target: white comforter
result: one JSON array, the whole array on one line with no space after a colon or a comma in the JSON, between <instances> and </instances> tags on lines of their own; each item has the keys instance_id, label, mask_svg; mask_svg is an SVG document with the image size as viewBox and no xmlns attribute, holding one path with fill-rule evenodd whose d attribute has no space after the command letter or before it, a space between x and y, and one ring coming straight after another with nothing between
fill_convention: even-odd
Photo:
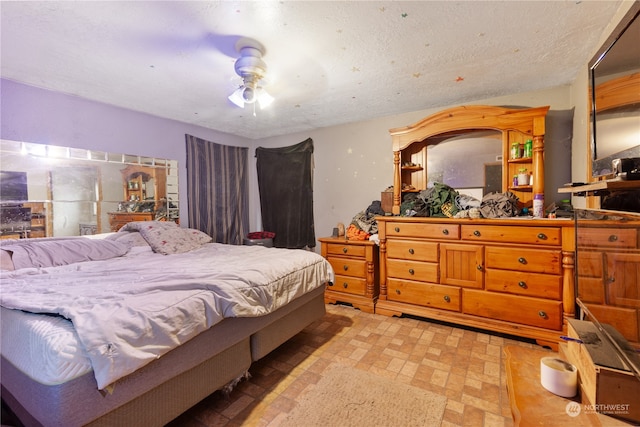
<instances>
[{"instance_id":1,"label":"white comforter","mask_svg":"<svg viewBox=\"0 0 640 427\"><path fill-rule=\"evenodd\" d=\"M4 307L38 313L56 313L71 320L90 359L99 389L103 389L118 379L136 370L227 317L251 317L267 314L328 281L331 273L329 264L317 254L309 251L268 248L257 246L237 246L210 243L185 254L163 255L149 252L106 260L77 263L58 267L24 269L2 273L0 303Z\"/></svg>"}]
</instances>

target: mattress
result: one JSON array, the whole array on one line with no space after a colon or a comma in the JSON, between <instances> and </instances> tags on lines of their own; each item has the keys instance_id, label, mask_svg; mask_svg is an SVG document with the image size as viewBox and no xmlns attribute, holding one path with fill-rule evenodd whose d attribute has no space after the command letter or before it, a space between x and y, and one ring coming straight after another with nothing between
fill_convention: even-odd
<instances>
[{"instance_id":1,"label":"mattress","mask_svg":"<svg viewBox=\"0 0 640 427\"><path fill-rule=\"evenodd\" d=\"M166 256L151 252L99 261L85 262L46 268L17 270L3 274L2 293L2 355L31 378L43 384L60 384L92 370L101 389L141 367L228 317L259 317L274 311L326 282L330 268L324 259L316 254L251 246L233 246L211 243L186 253Z\"/></svg>"},{"instance_id":2,"label":"mattress","mask_svg":"<svg viewBox=\"0 0 640 427\"><path fill-rule=\"evenodd\" d=\"M45 386L27 377L3 356L0 363L2 382L2 397L26 425L41 425L70 427L87 425L112 426L117 425L162 426L229 381L249 369L254 341L253 337L261 336L259 345L262 350L266 349L265 345L277 346L315 320L321 318L324 313L323 288L317 288L274 312L264 316L252 318L228 318L186 343L130 375L118 381L111 394L98 391L92 373L88 373L65 383L51 386Z\"/></svg>"},{"instance_id":3,"label":"mattress","mask_svg":"<svg viewBox=\"0 0 640 427\"><path fill-rule=\"evenodd\" d=\"M1 337L2 355L17 368L32 379L44 385L58 385L76 378L91 371L91 364L70 321L59 316L34 314L18 310L13 310L0 307L0 318L2 322Z\"/></svg>"}]
</instances>

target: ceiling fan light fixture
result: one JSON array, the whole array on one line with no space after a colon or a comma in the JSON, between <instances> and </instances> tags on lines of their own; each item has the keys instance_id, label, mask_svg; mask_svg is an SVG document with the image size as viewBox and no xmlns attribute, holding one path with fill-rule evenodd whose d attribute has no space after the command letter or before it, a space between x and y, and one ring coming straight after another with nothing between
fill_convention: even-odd
<instances>
[{"instance_id":1,"label":"ceiling fan light fixture","mask_svg":"<svg viewBox=\"0 0 640 427\"><path fill-rule=\"evenodd\" d=\"M264 109L268 107L274 102L274 98L262 88L259 88L258 99L257 98L260 108L260 109Z\"/></svg>"},{"instance_id":2,"label":"ceiling fan light fixture","mask_svg":"<svg viewBox=\"0 0 640 427\"><path fill-rule=\"evenodd\" d=\"M244 102L243 94L244 86L241 86L233 92L228 98L232 103L241 108L244 108L245 100Z\"/></svg>"},{"instance_id":3,"label":"ceiling fan light fixture","mask_svg":"<svg viewBox=\"0 0 640 427\"><path fill-rule=\"evenodd\" d=\"M268 107L275 99L257 84L264 77L267 68L266 63L261 59L264 52L264 48L261 44L254 40L245 38L240 40L236 46L236 50L242 55L236 61L234 66L236 73L243 79L243 84L228 97L230 101L240 108L244 108L245 104L253 104L258 103L261 109Z\"/></svg>"}]
</instances>

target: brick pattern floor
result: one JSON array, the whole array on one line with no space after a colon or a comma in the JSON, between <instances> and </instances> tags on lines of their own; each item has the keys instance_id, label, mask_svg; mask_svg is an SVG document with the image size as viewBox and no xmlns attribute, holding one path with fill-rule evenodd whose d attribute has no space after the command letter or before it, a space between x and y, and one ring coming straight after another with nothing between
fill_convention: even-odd
<instances>
[{"instance_id":1,"label":"brick pattern floor","mask_svg":"<svg viewBox=\"0 0 640 427\"><path fill-rule=\"evenodd\" d=\"M442 427L463 426L513 426L506 387L503 346L507 345L536 346L529 342L412 318L396 318L366 313L345 305L327 305L327 314L250 368L251 379L240 382L228 396L219 391L211 395L171 423L171 427L189 427L244 426L277 427L281 421L297 405L297 399L322 378L323 371L331 363L339 363L403 382L443 395L448 399L442 423Z\"/></svg>"}]
</instances>

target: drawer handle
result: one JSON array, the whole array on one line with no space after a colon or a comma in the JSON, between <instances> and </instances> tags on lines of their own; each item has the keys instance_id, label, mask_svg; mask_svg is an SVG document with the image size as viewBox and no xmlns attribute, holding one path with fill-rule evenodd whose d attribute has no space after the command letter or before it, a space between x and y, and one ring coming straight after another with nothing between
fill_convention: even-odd
<instances>
[{"instance_id":1,"label":"drawer handle","mask_svg":"<svg viewBox=\"0 0 640 427\"><path fill-rule=\"evenodd\" d=\"M395 229L395 232L400 232L400 228L399 227L395 227L394 231Z\"/></svg>"},{"instance_id":2,"label":"drawer handle","mask_svg":"<svg viewBox=\"0 0 640 427\"><path fill-rule=\"evenodd\" d=\"M335 286L334 285L334 283L332 282L328 282L328 286L331 287Z\"/></svg>"},{"instance_id":3,"label":"drawer handle","mask_svg":"<svg viewBox=\"0 0 640 427\"><path fill-rule=\"evenodd\" d=\"M344 271L347 271L348 270L348 266L346 265L343 266Z\"/></svg>"},{"instance_id":4,"label":"drawer handle","mask_svg":"<svg viewBox=\"0 0 640 427\"><path fill-rule=\"evenodd\" d=\"M518 258L518 262L522 264L527 264L527 260L523 257L519 257L521 258Z\"/></svg>"},{"instance_id":5,"label":"drawer handle","mask_svg":"<svg viewBox=\"0 0 640 427\"><path fill-rule=\"evenodd\" d=\"M346 288L344 289L348 288L348 283L344 282L346 283L343 283L343 288Z\"/></svg>"},{"instance_id":6,"label":"drawer handle","mask_svg":"<svg viewBox=\"0 0 640 427\"><path fill-rule=\"evenodd\" d=\"M395 293L399 295L401 294L401 291L398 289L397 290L396 288Z\"/></svg>"},{"instance_id":7,"label":"drawer handle","mask_svg":"<svg viewBox=\"0 0 640 427\"><path fill-rule=\"evenodd\" d=\"M541 310L538 313L539 317L547 319L546 318L548 317L546 312Z\"/></svg>"},{"instance_id":8,"label":"drawer handle","mask_svg":"<svg viewBox=\"0 0 640 427\"><path fill-rule=\"evenodd\" d=\"M410 248L408 251L409 253L413 255L414 253L414 249Z\"/></svg>"},{"instance_id":9,"label":"drawer handle","mask_svg":"<svg viewBox=\"0 0 640 427\"><path fill-rule=\"evenodd\" d=\"M518 282L518 286L519 286L524 289L527 289L527 286L526 282L522 281L520 281Z\"/></svg>"},{"instance_id":10,"label":"drawer handle","mask_svg":"<svg viewBox=\"0 0 640 427\"><path fill-rule=\"evenodd\" d=\"M414 269L410 269L408 270L411 275L414 275L415 271L414 273Z\"/></svg>"},{"instance_id":11,"label":"drawer handle","mask_svg":"<svg viewBox=\"0 0 640 427\"><path fill-rule=\"evenodd\" d=\"M348 252L348 248L346 247L344 247L342 251L346 254Z\"/></svg>"},{"instance_id":12,"label":"drawer handle","mask_svg":"<svg viewBox=\"0 0 640 427\"><path fill-rule=\"evenodd\" d=\"M473 235L479 237L481 235L480 231L476 230L473 232Z\"/></svg>"},{"instance_id":13,"label":"drawer handle","mask_svg":"<svg viewBox=\"0 0 640 427\"><path fill-rule=\"evenodd\" d=\"M446 302L450 302L451 298L447 295L444 296L444 301Z\"/></svg>"},{"instance_id":14,"label":"drawer handle","mask_svg":"<svg viewBox=\"0 0 640 427\"><path fill-rule=\"evenodd\" d=\"M482 265L477 265L476 267L478 271L482 271L483 268Z\"/></svg>"},{"instance_id":15,"label":"drawer handle","mask_svg":"<svg viewBox=\"0 0 640 427\"><path fill-rule=\"evenodd\" d=\"M536 236L540 239L543 240L547 240L547 236L544 233L540 233Z\"/></svg>"},{"instance_id":16,"label":"drawer handle","mask_svg":"<svg viewBox=\"0 0 640 427\"><path fill-rule=\"evenodd\" d=\"M449 230L447 229L443 229L442 232L444 235L449 235Z\"/></svg>"},{"instance_id":17,"label":"drawer handle","mask_svg":"<svg viewBox=\"0 0 640 427\"><path fill-rule=\"evenodd\" d=\"M616 242L618 240L618 236L616 235L610 235L608 239L610 243L611 242Z\"/></svg>"}]
</instances>

